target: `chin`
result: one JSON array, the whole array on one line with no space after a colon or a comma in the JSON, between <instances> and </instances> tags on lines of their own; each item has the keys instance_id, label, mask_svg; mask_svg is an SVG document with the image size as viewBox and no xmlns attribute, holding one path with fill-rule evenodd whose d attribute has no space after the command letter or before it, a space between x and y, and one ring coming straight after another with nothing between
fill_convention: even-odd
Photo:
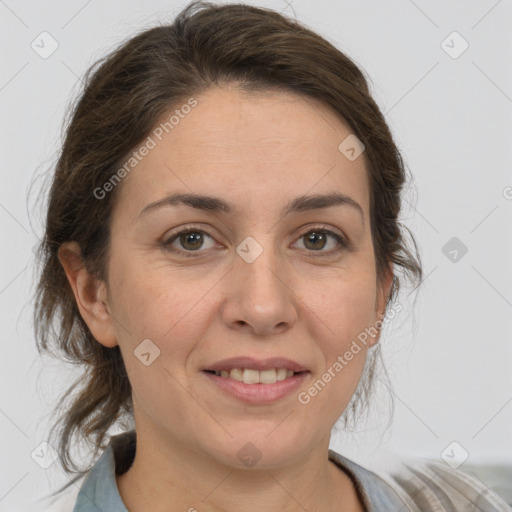
<instances>
[{"instance_id":1,"label":"chin","mask_svg":"<svg viewBox=\"0 0 512 512\"><path fill-rule=\"evenodd\" d=\"M216 460L230 467L241 469L267 470L288 465L294 463L313 448L314 442L309 443L304 434L299 432L295 433L290 432L290 427L285 425L277 426L274 421L273 427L257 430L249 428L235 432L228 430L233 436L226 435L223 440L216 443L208 450ZM282 431L278 430L282 427Z\"/></svg>"}]
</instances>

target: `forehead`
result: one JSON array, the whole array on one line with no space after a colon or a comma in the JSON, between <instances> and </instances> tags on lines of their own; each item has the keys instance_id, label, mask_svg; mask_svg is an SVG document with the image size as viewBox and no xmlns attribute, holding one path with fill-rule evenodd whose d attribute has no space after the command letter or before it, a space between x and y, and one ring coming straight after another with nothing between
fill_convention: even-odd
<instances>
[{"instance_id":1,"label":"forehead","mask_svg":"<svg viewBox=\"0 0 512 512\"><path fill-rule=\"evenodd\" d=\"M173 151L176 155L189 153L190 148L179 142L188 142L192 137L200 153L193 154L195 158L201 157L205 152L240 156L248 149L257 149L257 153L270 154L286 160L305 157L324 163L332 162L333 149L337 148L340 136L350 135L351 130L347 123L326 106L317 100L286 91L278 90L261 91L246 93L232 85L221 87L211 88L197 98L198 105L169 135L169 139L174 139ZM284 149L294 150L287 153Z\"/></svg>"},{"instance_id":2,"label":"forehead","mask_svg":"<svg viewBox=\"0 0 512 512\"><path fill-rule=\"evenodd\" d=\"M248 205L262 201L278 203L309 192L323 193L335 190L354 197L363 208L367 208L368 186L364 154L351 162L339 149L340 144L353 133L348 124L321 102L294 93L274 90L246 93L233 86L211 88L194 99L198 102L194 108L184 109L179 116L175 115L173 124L167 122L173 114L179 114L179 105L166 113L150 134L154 147L141 159L123 182L120 200L127 207L138 212L148 203L174 191L199 193L230 197L231 201Z\"/></svg>"}]
</instances>

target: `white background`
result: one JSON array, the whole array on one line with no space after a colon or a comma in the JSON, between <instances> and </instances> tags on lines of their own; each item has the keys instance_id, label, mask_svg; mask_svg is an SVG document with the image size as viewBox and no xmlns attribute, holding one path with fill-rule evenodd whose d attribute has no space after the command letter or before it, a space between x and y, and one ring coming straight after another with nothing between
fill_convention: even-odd
<instances>
[{"instance_id":1,"label":"white background","mask_svg":"<svg viewBox=\"0 0 512 512\"><path fill-rule=\"evenodd\" d=\"M373 417L354 434L333 436L331 447L371 469L383 466L388 452L439 458L447 445L456 440L469 454L468 462L512 462L512 376L512 186L511 151L512 91L511 50L512 2L508 0L411 1L275 0L249 3L270 7L295 17L323 35L357 62L371 78L374 95L385 114L414 178L402 217L419 242L426 275L413 309L414 293L400 295L404 310L381 338L396 403L393 425L386 431L387 419L376 401ZM2 343L0 379L0 429L1 435L0 510L7 510L55 488L65 480L55 464L45 471L31 459L31 453L46 437L52 408L58 395L69 385L71 371L57 361L38 357L32 330L33 247L42 232L40 208L33 203L56 156L65 108L79 89L81 75L89 65L126 38L161 21L170 22L186 2L155 0L14 2L0 0L0 89L1 151L0 224L2 236L2 264L0 270L0 300ZM33 40L45 30L58 42L58 49L45 60L30 47ZM447 54L441 44L455 30L470 44L467 50L455 59ZM468 252L454 264L442 253L443 246L454 236L467 246ZM463 42L452 36L446 42L457 54Z\"/></svg>"}]
</instances>

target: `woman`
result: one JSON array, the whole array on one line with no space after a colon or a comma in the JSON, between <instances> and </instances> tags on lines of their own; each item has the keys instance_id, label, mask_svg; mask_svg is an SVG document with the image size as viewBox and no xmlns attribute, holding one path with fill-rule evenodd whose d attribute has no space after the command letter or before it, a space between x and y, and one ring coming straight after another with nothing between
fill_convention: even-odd
<instances>
[{"instance_id":1,"label":"woman","mask_svg":"<svg viewBox=\"0 0 512 512\"><path fill-rule=\"evenodd\" d=\"M366 406L376 374L380 333L400 286L399 271L417 283L422 279L419 257L407 247L398 219L401 191L406 179L403 163L385 122L357 65L320 36L273 11L246 6L193 3L169 26L161 26L138 34L90 70L83 93L72 114L50 192L36 312L38 347L43 351L55 344L72 360L86 365L79 387L60 422L59 453L63 468L70 473L78 467L69 455L73 435L89 441L101 455L94 465L80 473L50 510L96 511L193 510L291 511L300 510L346 511L511 510L477 482L440 464L421 464L393 478L381 477L329 449L330 431L342 414L346 422ZM108 438L107 432L119 421L125 433Z\"/></svg>"}]
</instances>

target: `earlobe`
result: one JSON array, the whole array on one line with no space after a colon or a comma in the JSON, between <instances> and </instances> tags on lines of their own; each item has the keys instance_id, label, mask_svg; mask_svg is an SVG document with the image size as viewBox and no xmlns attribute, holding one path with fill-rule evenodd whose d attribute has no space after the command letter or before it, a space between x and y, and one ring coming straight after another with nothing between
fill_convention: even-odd
<instances>
[{"instance_id":1,"label":"earlobe","mask_svg":"<svg viewBox=\"0 0 512 512\"><path fill-rule=\"evenodd\" d=\"M66 242L59 247L58 256L74 294L76 302L82 317L96 340L107 347L112 347L118 344L113 318L109 311L106 284L90 274L81 259L81 252L79 244L75 242Z\"/></svg>"}]
</instances>

